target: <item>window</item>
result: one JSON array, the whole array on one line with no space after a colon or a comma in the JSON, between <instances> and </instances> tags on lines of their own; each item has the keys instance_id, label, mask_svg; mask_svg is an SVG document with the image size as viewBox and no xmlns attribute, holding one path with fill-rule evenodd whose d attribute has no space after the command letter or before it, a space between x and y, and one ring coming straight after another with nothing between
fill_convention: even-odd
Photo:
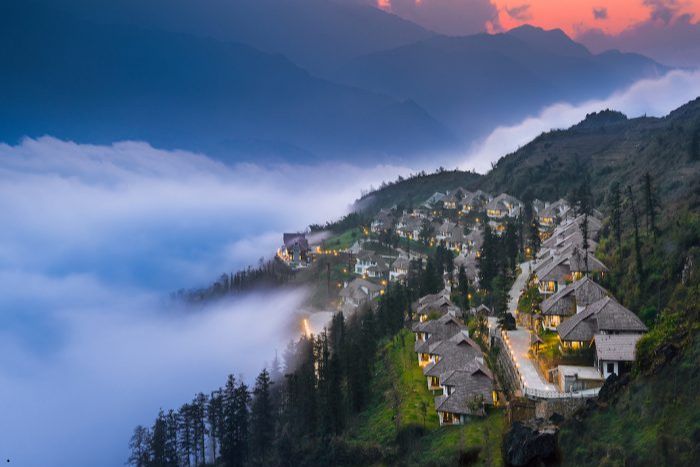
<instances>
[{"instance_id":1,"label":"window","mask_svg":"<svg viewBox=\"0 0 700 467\"><path fill-rule=\"evenodd\" d=\"M614 363L607 363L607 373L614 373Z\"/></svg>"}]
</instances>

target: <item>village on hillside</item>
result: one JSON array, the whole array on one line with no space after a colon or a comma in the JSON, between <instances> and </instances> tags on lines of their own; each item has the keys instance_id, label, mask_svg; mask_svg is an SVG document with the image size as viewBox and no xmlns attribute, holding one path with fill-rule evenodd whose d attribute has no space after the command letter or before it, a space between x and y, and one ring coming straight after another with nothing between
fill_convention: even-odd
<instances>
[{"instance_id":1,"label":"village on hillside","mask_svg":"<svg viewBox=\"0 0 700 467\"><path fill-rule=\"evenodd\" d=\"M504 193L497 195L459 188L445 193L435 193L419 206L397 206L381 209L368 224L344 239L345 245L330 240L311 246L304 233L286 234L276 256L296 270L306 268L323 255L343 256L345 280L337 283L337 310L348 316L361 307L378 307L378 300L392 284L409 282L414 271L434 267L441 278L437 293L426 294L413 303L407 314L415 339L416 364L422 369L428 389L434 393L434 409L441 425L463 424L473 417L483 417L491 407L501 405L512 395L539 403L569 401L572 408L596 396L608 376L628 373L634 361L636 344L647 329L635 313L623 306L600 284L609 269L595 255L603 215L594 209L584 211L562 199L548 203L536 199L524 202ZM485 242L511 235L515 227L529 230L529 242L520 245L521 257L503 303L495 303L482 286ZM436 252L448 259L433 265L428 254ZM516 222L523 217L533 220L526 225Z\"/></svg>"}]
</instances>

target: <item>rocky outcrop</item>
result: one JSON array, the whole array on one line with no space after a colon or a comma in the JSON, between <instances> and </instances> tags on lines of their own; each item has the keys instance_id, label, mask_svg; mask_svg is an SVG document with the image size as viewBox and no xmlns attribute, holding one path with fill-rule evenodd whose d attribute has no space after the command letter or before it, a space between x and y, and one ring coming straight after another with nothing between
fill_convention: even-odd
<instances>
[{"instance_id":1,"label":"rocky outcrop","mask_svg":"<svg viewBox=\"0 0 700 467\"><path fill-rule=\"evenodd\" d=\"M535 465L550 462L555 459L557 451L557 445L558 427L549 421L542 419L534 419L526 422L515 422L505 436L503 447L504 459L507 465L518 466Z\"/></svg>"}]
</instances>

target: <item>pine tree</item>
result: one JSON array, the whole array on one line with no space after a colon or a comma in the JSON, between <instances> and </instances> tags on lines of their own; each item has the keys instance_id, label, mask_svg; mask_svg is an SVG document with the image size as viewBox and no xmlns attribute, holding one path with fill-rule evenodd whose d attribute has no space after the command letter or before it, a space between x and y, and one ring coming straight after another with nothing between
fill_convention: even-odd
<instances>
[{"instance_id":1,"label":"pine tree","mask_svg":"<svg viewBox=\"0 0 700 467\"><path fill-rule=\"evenodd\" d=\"M493 234L489 225L486 222L484 226L483 241L482 246L478 260L480 280L479 283L483 285L487 290L490 290L491 284L497 273L498 265L497 248L496 244L497 240Z\"/></svg>"},{"instance_id":2,"label":"pine tree","mask_svg":"<svg viewBox=\"0 0 700 467\"><path fill-rule=\"evenodd\" d=\"M179 421L180 421L178 429L179 433L179 449L180 455L179 455L182 465L191 466L192 454L194 448L194 444L192 434L192 429L191 410L189 404L183 404L179 410Z\"/></svg>"},{"instance_id":3,"label":"pine tree","mask_svg":"<svg viewBox=\"0 0 700 467\"><path fill-rule=\"evenodd\" d=\"M589 224L588 215L589 214L585 213L581 224L582 244L583 252L584 256L585 272L587 276L589 269L588 259L589 239Z\"/></svg>"},{"instance_id":4,"label":"pine tree","mask_svg":"<svg viewBox=\"0 0 700 467\"><path fill-rule=\"evenodd\" d=\"M471 305L469 298L469 283L464 266L460 266L458 274L458 285L457 289L459 294L459 298L458 302L461 306L463 311L465 311L469 309Z\"/></svg>"},{"instance_id":5,"label":"pine tree","mask_svg":"<svg viewBox=\"0 0 700 467\"><path fill-rule=\"evenodd\" d=\"M212 457L214 461L219 454L224 427L224 415L223 392L220 388L211 393L207 407L207 417L209 426L210 436L212 447Z\"/></svg>"},{"instance_id":6,"label":"pine tree","mask_svg":"<svg viewBox=\"0 0 700 467\"><path fill-rule=\"evenodd\" d=\"M611 214L611 224L618 248L621 248L622 238L622 199L620 191L620 186L618 182L613 182L610 189L609 200L608 202L610 206Z\"/></svg>"},{"instance_id":7,"label":"pine tree","mask_svg":"<svg viewBox=\"0 0 700 467\"><path fill-rule=\"evenodd\" d=\"M226 384L223 389L222 395L223 413L224 418L223 423L223 429L221 439L221 457L226 465L234 465L236 454L236 444L235 435L236 429L235 425L236 421L236 407L235 403L236 393L236 382L233 375L229 375Z\"/></svg>"},{"instance_id":8,"label":"pine tree","mask_svg":"<svg viewBox=\"0 0 700 467\"><path fill-rule=\"evenodd\" d=\"M529 224L528 240L528 244L531 250L531 257L535 258L541 246L540 230L540 226L538 216L534 215L532 219Z\"/></svg>"},{"instance_id":9,"label":"pine tree","mask_svg":"<svg viewBox=\"0 0 700 467\"><path fill-rule=\"evenodd\" d=\"M645 198L646 214L647 232L652 234L655 239L656 236L656 210L658 206L658 202L654 193L653 189L651 176L649 172L646 172L644 179L644 186Z\"/></svg>"},{"instance_id":10,"label":"pine tree","mask_svg":"<svg viewBox=\"0 0 700 467\"><path fill-rule=\"evenodd\" d=\"M270 390L272 384L269 373L264 368L257 377L253 393L254 395L251 412L251 454L254 462L261 465L266 465L268 461L268 453L271 451L275 429L275 425L274 408Z\"/></svg>"},{"instance_id":11,"label":"pine tree","mask_svg":"<svg viewBox=\"0 0 700 467\"><path fill-rule=\"evenodd\" d=\"M193 427L197 465L206 462L206 444L205 442L207 433L206 420L206 412L207 398L203 393L199 393L195 397L191 405L193 416Z\"/></svg>"},{"instance_id":12,"label":"pine tree","mask_svg":"<svg viewBox=\"0 0 700 467\"><path fill-rule=\"evenodd\" d=\"M178 452L178 441L179 419L177 412L171 409L165 417L166 427L165 456L168 465L175 466L179 466L180 464Z\"/></svg>"},{"instance_id":13,"label":"pine tree","mask_svg":"<svg viewBox=\"0 0 700 467\"><path fill-rule=\"evenodd\" d=\"M641 244L639 234L639 226L637 210L635 205L632 187L628 184L628 200L630 204L630 209L632 216L634 231L634 239L636 266L640 287L643 282L644 276L643 271L644 271L643 267L641 249Z\"/></svg>"},{"instance_id":14,"label":"pine tree","mask_svg":"<svg viewBox=\"0 0 700 467\"><path fill-rule=\"evenodd\" d=\"M151 434L148 428L139 425L135 428L129 444L130 450L130 455L126 464L137 467L147 467L150 463L150 454Z\"/></svg>"},{"instance_id":15,"label":"pine tree","mask_svg":"<svg viewBox=\"0 0 700 467\"><path fill-rule=\"evenodd\" d=\"M168 433L167 424L164 413L160 410L151 431L152 435L151 436L149 446L150 456L149 467L162 467L177 466L177 464L171 463L172 459L168 459L166 450Z\"/></svg>"}]
</instances>

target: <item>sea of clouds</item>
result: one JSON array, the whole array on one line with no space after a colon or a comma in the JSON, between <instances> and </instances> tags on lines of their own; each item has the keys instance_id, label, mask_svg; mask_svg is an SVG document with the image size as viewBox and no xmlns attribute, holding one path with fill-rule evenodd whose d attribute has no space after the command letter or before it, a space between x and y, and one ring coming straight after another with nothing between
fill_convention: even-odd
<instances>
[{"instance_id":1,"label":"sea of clouds","mask_svg":"<svg viewBox=\"0 0 700 467\"><path fill-rule=\"evenodd\" d=\"M362 169L349 165L290 166L224 165L202 155L158 150L144 143L125 142L106 146L81 145L48 137L0 147L0 375L0 457L20 466L79 465L124 465L132 426L151 423L159 408L176 408L200 391L208 392L222 384L230 372L251 380L299 330L294 318L303 304L304 290L259 294L195 310L180 308L168 300L169 291L208 284L223 272L232 271L271 256L281 242L281 233L342 216L364 188L408 171L404 168L383 166Z\"/></svg>"}]
</instances>

